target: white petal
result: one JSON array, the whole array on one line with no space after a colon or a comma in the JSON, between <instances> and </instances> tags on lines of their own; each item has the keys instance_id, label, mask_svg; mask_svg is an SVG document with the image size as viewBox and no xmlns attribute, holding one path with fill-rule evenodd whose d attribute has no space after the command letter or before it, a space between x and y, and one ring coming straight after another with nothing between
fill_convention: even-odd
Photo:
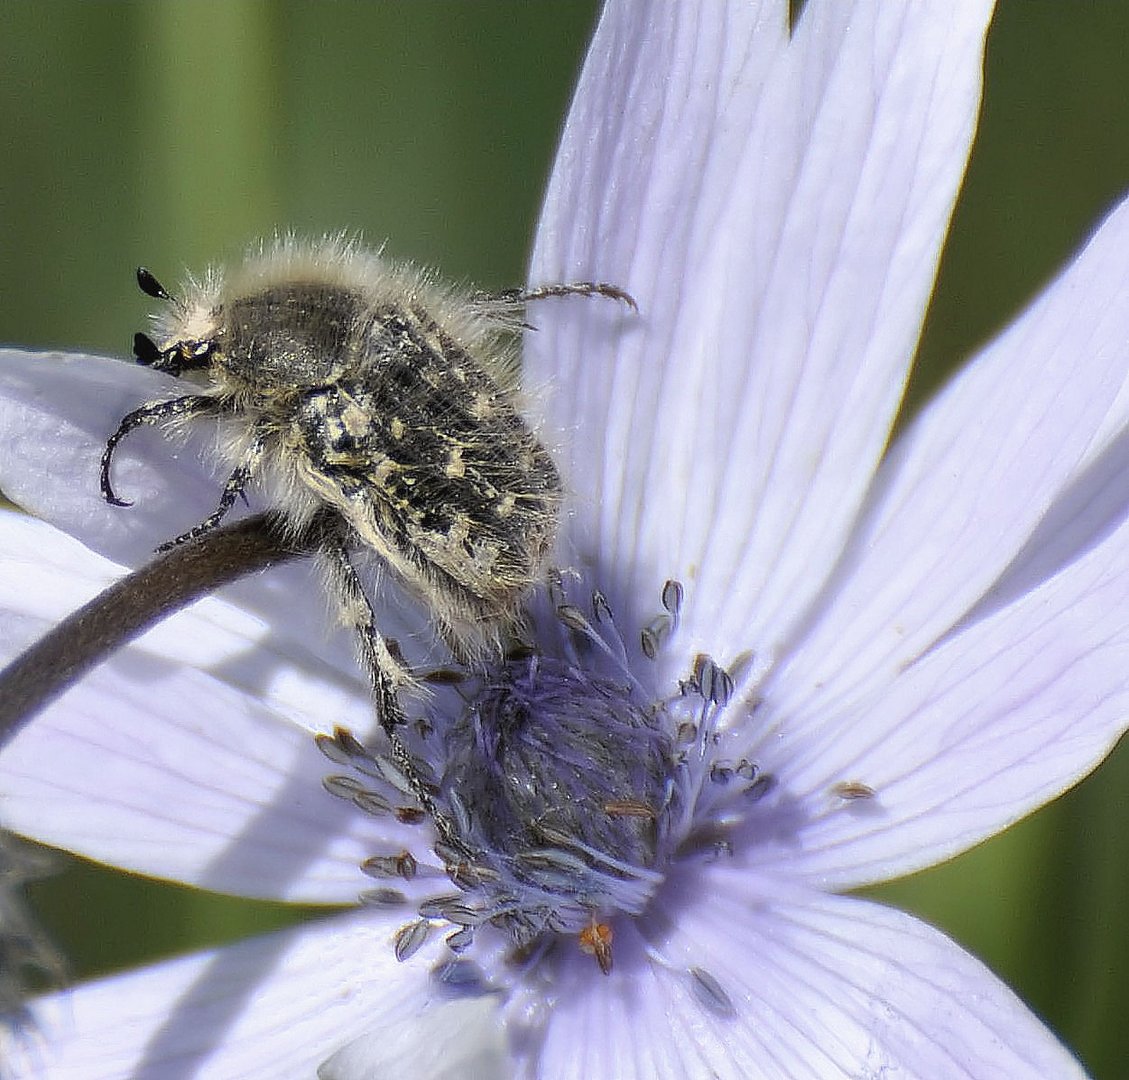
<instances>
[{"instance_id":1,"label":"white petal","mask_svg":"<svg viewBox=\"0 0 1129 1080\"><path fill-rule=\"evenodd\" d=\"M571 449L567 470L577 506L572 536L627 620L649 614L666 576L682 576L690 588L686 644L725 657L785 629L809 601L839 550L883 445L914 344L973 129L989 3L889 5L812 2L786 48L785 5L682 4L656 8L613 3L601 21L564 138L543 216L532 272L536 281L594 277L622 284L641 302L638 317L598 304L538 308L527 346L533 382L551 383L548 424Z\"/></svg>"},{"instance_id":2,"label":"white petal","mask_svg":"<svg viewBox=\"0 0 1129 1080\"><path fill-rule=\"evenodd\" d=\"M333 1056L318 1071L319 1080L420 1080L505 1080L512 1075L508 1051L504 1041L496 1003L490 999L479 998L453 1001L430 1009L409 1024L398 1019L391 1023L376 1022L374 1029Z\"/></svg>"},{"instance_id":3,"label":"white petal","mask_svg":"<svg viewBox=\"0 0 1129 1080\"><path fill-rule=\"evenodd\" d=\"M0 348L0 488L13 502L82 540L89 547L125 566L147 561L155 545L185 530L216 508L219 474L208 475L201 463L207 444L202 434L185 444L170 443L156 428L139 428L122 443L114 460L113 483L121 497L134 501L130 508L110 506L100 497L99 464L106 441L124 415L149 400L171 398L186 392L183 383L121 360L76 354L35 353Z\"/></svg>"},{"instance_id":4,"label":"white petal","mask_svg":"<svg viewBox=\"0 0 1129 1080\"><path fill-rule=\"evenodd\" d=\"M416 836L390 820L369 818L324 790L322 780L336 769L318 752L308 731L263 708L257 701L199 672L172 667L162 671L156 661L141 666L122 653L40 715L0 756L0 818L14 831L118 867L233 894L294 901L349 903L366 884L357 866L368 855L401 848Z\"/></svg>"},{"instance_id":5,"label":"white petal","mask_svg":"<svg viewBox=\"0 0 1129 1080\"><path fill-rule=\"evenodd\" d=\"M1004 984L949 939L910 916L869 903L758 877L716 866L685 886L666 912L656 912L654 945L645 953L632 932L614 942L616 970L603 978L586 957L570 959L558 986L536 1075L542 1080L577 1080L600 1076L637 1080L657 1076L709 1076L724 1080L830 1080L837 1077L1006 1077L1010 1080L1081 1077L1079 1065Z\"/></svg>"},{"instance_id":6,"label":"white petal","mask_svg":"<svg viewBox=\"0 0 1129 1080\"><path fill-rule=\"evenodd\" d=\"M259 621L218 600L208 598L146 634L102 665L48 708L0 757L0 817L14 830L123 868L239 894L327 902L351 902L364 884L357 863L393 843L395 851L418 838L409 828L367 817L323 791L322 779L336 769L315 749L311 733L351 723L363 733L372 717L366 693L323 663L274 651ZM18 514L0 516L0 657L6 658L46 630L58 610L75 606L117 569L49 526ZM214 674L183 665L177 652L214 667Z\"/></svg>"},{"instance_id":7,"label":"white petal","mask_svg":"<svg viewBox=\"0 0 1129 1080\"><path fill-rule=\"evenodd\" d=\"M166 671L169 662L202 669L261 700L264 705L313 731L328 731L337 723L364 733L372 724L371 707L351 661L343 672L334 662L326 663L322 656L338 657L340 646L321 637L317 621L302 634L296 624L304 597L318 584L291 568L284 582L292 587L290 635L279 634L271 624L240 607L214 598L204 598L177 615L155 625L132 645L135 655L165 661L157 667ZM59 622L124 575L123 568L95 554L64 533L25 515L0 509L0 609L4 614L0 659L8 660L38 637L47 624ZM260 594L268 596L267 607L281 599L281 568L268 586L260 581ZM17 630L16 620L28 620L24 632Z\"/></svg>"},{"instance_id":8,"label":"white petal","mask_svg":"<svg viewBox=\"0 0 1129 1080\"><path fill-rule=\"evenodd\" d=\"M410 1030L425 1011L443 1007L432 1000L424 963L397 964L389 942L395 927L361 916L340 916L289 931L96 982L41 1000L34 1008L38 1030L23 1046L9 1047L3 1059L13 1078L69 1080L188 1077L251 1080L310 1080L324 1058L377 1023L390 1030L400 1023Z\"/></svg>"},{"instance_id":9,"label":"white petal","mask_svg":"<svg viewBox=\"0 0 1129 1080\"><path fill-rule=\"evenodd\" d=\"M713 1074L701 1071L701 1062L694 1053L683 1055L677 1041L679 1004L646 956L645 947L631 921L617 924L613 945L614 971L606 976L600 972L593 957L583 955L575 942L563 942L554 959L555 979L541 1000L506 1019L518 1046L529 1046L533 1055L519 1074L524 1080L586 1080L597 1077L613 1077L617 1080L647 1080L654 1077L690 1077ZM523 1032L521 1020L529 1017L534 1031Z\"/></svg>"},{"instance_id":10,"label":"white petal","mask_svg":"<svg viewBox=\"0 0 1129 1080\"><path fill-rule=\"evenodd\" d=\"M843 698L884 683L943 636L986 594L994 607L1038 582L1124 520L1129 503L1129 448L1124 431L1129 418L1129 280L1124 255L1129 239L1129 202L1113 213L1076 261L1032 308L968 367L901 438L877 478L875 501L840 571L840 586L810 634L795 646L796 657L777 687L792 708L818 713Z\"/></svg>"},{"instance_id":11,"label":"white petal","mask_svg":"<svg viewBox=\"0 0 1129 1080\"><path fill-rule=\"evenodd\" d=\"M867 698L816 714L791 714L774 703L747 751L779 778L781 806L789 803L800 819L815 818L779 848L762 844L758 856L834 888L889 878L949 857L1007 826L1074 783L1105 756L1129 723L1129 522L1123 522L1117 531L1062 572L1000 610L988 614L933 649ZM858 781L874 789L876 797L857 805L834 798L832 784ZM777 729L772 716L786 717Z\"/></svg>"},{"instance_id":12,"label":"white petal","mask_svg":"<svg viewBox=\"0 0 1129 1080\"><path fill-rule=\"evenodd\" d=\"M868 902L818 893L760 890L740 873L724 872L704 883L711 901L690 907L663 952L669 961L697 965L710 973L733 1000L737 1018L732 1025L703 1011L683 1021L689 1038L700 1023L702 1051L721 1063L743 1064L749 1070L731 1075L804 1077L863 1076L1058 1078L1083 1075L1077 1063L1010 990L976 960L938 932L907 915Z\"/></svg>"}]
</instances>

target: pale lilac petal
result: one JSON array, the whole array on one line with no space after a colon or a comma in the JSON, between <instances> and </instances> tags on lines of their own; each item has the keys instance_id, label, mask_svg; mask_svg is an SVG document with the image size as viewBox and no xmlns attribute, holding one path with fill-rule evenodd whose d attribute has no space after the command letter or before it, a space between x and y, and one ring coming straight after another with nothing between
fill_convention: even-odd
<instances>
[{"instance_id":1,"label":"pale lilac petal","mask_svg":"<svg viewBox=\"0 0 1129 1080\"><path fill-rule=\"evenodd\" d=\"M374 1028L329 1059L318 1071L319 1080L419 1080L509 1080L512 1071L495 1000L487 998L452 1000L431 1008L407 1023L400 1017L373 1017Z\"/></svg>"},{"instance_id":2,"label":"pale lilac petal","mask_svg":"<svg viewBox=\"0 0 1129 1080\"><path fill-rule=\"evenodd\" d=\"M609 977L599 972L592 957L583 955L575 943L555 959L554 981L547 999L525 1009L515 1008L516 1015L507 1021L519 1044L537 1048L518 1075L524 1080L586 1080L593 1077L614 1077L619 1080L702 1075L692 1067L701 1063L693 1052L684 1055L678 1045L680 1006L646 957L644 945L633 923L617 924L613 950L615 968ZM528 1034L522 1031L521 1020L531 1016L535 1028Z\"/></svg>"},{"instance_id":3,"label":"pale lilac petal","mask_svg":"<svg viewBox=\"0 0 1129 1080\"><path fill-rule=\"evenodd\" d=\"M773 701L745 749L780 780L780 798L816 819L802 830L797 841L762 850L761 858L834 889L884 879L941 861L1011 824L1077 781L1106 755L1129 723L1129 624L1129 522L1049 581L949 638L868 697L822 714L790 713L786 702ZM874 789L876 797L857 805L834 797L833 784L858 781Z\"/></svg>"},{"instance_id":4,"label":"pale lilac petal","mask_svg":"<svg viewBox=\"0 0 1129 1080\"><path fill-rule=\"evenodd\" d=\"M99 465L104 445L124 415L149 400L170 398L186 392L184 383L121 360L76 354L34 353L0 348L0 490L18 505L80 539L85 545L125 566L148 561L157 544L184 531L215 509L221 477L202 466L208 442L201 434L184 443L172 443L155 428L140 428L122 443L114 462L113 481L120 496L134 502L130 508L110 506L100 497Z\"/></svg>"},{"instance_id":5,"label":"pale lilac petal","mask_svg":"<svg viewBox=\"0 0 1129 1080\"><path fill-rule=\"evenodd\" d=\"M253 698L201 673L173 665L137 664L124 652L46 710L0 755L0 818L14 831L118 867L233 894L303 902L348 903L366 886L357 865L371 853L399 850L418 836L390 820L369 818L323 789L323 779L337 769L318 751L309 732L269 710Z\"/></svg>"},{"instance_id":6,"label":"pale lilac petal","mask_svg":"<svg viewBox=\"0 0 1129 1080\"><path fill-rule=\"evenodd\" d=\"M371 725L371 707L362 688L314 659L277 651L262 622L217 599L207 598L141 637L136 644L118 653L50 706L0 757L0 817L13 830L123 868L239 894L320 902L350 902L364 886L357 863L391 843L398 851L415 837L407 827L376 822L325 792L321 781L336 768L315 749L312 733L350 724L362 733ZM7 659L103 584L116 568L55 529L22 515L4 513L0 520L0 658ZM185 656L202 667L186 666Z\"/></svg>"},{"instance_id":7,"label":"pale lilac petal","mask_svg":"<svg viewBox=\"0 0 1129 1080\"><path fill-rule=\"evenodd\" d=\"M665 577L682 576L689 587L686 652L701 647L725 659L746 647L771 647L767 627L781 633L805 607L840 547L885 441L917 335L971 137L979 97L981 49L990 3L879 5L812 2L786 51L781 50L786 4L741 7L704 3L648 8L613 3L602 18L550 188L533 263L536 281L597 277L627 287L641 303L639 317L604 304L537 309L528 347L533 384L550 383L548 429L565 433L567 475L577 498L571 532L582 564L593 561L595 577L629 621L649 613Z\"/></svg>"},{"instance_id":8,"label":"pale lilac petal","mask_svg":"<svg viewBox=\"0 0 1129 1080\"><path fill-rule=\"evenodd\" d=\"M1129 242L1129 203L1114 212L1075 262L1024 315L955 380L900 440L877 478L875 501L839 573L840 585L808 636L795 645L795 658L774 685L790 709L816 713L886 682L949 631L988 592L991 607L1027 590L1122 521L1129 506L1129 377L1129 275L1124 254Z\"/></svg>"},{"instance_id":9,"label":"pale lilac petal","mask_svg":"<svg viewBox=\"0 0 1129 1080\"><path fill-rule=\"evenodd\" d=\"M636 1080L657 1076L709 1076L725 1080L798 1080L864 1076L1058 1078L1083 1075L1076 1061L1013 994L981 964L948 939L912 917L875 905L716 867L694 888L695 902L681 906L646 955L633 936L616 955L617 972L602 980L577 957L555 991L556 1003L536 1074L542 1080L579 1080L597 1075Z\"/></svg>"},{"instance_id":10,"label":"pale lilac petal","mask_svg":"<svg viewBox=\"0 0 1129 1080\"><path fill-rule=\"evenodd\" d=\"M316 623L304 633L281 634L270 624L239 606L208 596L177 615L155 625L132 645L136 665L144 665L149 657L157 661L156 670L165 671L171 662L205 671L251 695L290 720L316 732L330 730L336 723L366 732L372 724L372 709L351 661L345 671L322 656L334 657L339 650L319 641ZM123 576L124 569L92 552L68 535L26 515L0 509L0 660L5 662L55 624ZM305 583L307 592L317 584L290 574L289 584Z\"/></svg>"},{"instance_id":11,"label":"pale lilac petal","mask_svg":"<svg viewBox=\"0 0 1129 1080\"><path fill-rule=\"evenodd\" d=\"M1083 1075L1076 1061L1004 984L953 942L911 916L865 901L810 892L758 890L743 873L721 872L709 884L710 901L688 910L663 952L670 962L693 963L710 972L735 1003L736 1026L745 1031L747 1076L876 1076L1058 1078ZM701 1020L703 1050L722 1063L737 1058L725 1045L728 1022L709 1015Z\"/></svg>"},{"instance_id":12,"label":"pale lilac petal","mask_svg":"<svg viewBox=\"0 0 1129 1080\"><path fill-rule=\"evenodd\" d=\"M338 916L303 927L92 983L44 999L33 1006L39 1030L3 1056L13 1078L68 1080L164 1080L172 1076L244 1080L310 1080L325 1057L375 1024L411 1026L422 1011L443 1006L431 996L425 958L399 965L389 944L396 925L367 916Z\"/></svg>"}]
</instances>

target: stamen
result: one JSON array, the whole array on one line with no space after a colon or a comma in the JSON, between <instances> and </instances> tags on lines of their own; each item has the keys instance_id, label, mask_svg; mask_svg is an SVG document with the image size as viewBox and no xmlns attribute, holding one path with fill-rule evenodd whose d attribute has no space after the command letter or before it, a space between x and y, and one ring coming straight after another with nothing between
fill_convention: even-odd
<instances>
[{"instance_id":1,"label":"stamen","mask_svg":"<svg viewBox=\"0 0 1129 1080\"><path fill-rule=\"evenodd\" d=\"M631 675L627 665L626 651L616 633L613 638L620 644L618 649L613 648L588 620L580 609L570 604L560 604L556 609L556 613L561 623L612 659L616 664L622 666L625 673ZM614 623L611 619L610 607L605 610L610 623L614 628ZM592 600L595 608L596 600L595 594Z\"/></svg>"},{"instance_id":2,"label":"stamen","mask_svg":"<svg viewBox=\"0 0 1129 1080\"><path fill-rule=\"evenodd\" d=\"M761 774L743 792L746 801L751 802L759 801L776 787L776 778L769 774Z\"/></svg>"},{"instance_id":3,"label":"stamen","mask_svg":"<svg viewBox=\"0 0 1129 1080\"><path fill-rule=\"evenodd\" d=\"M393 807L389 802L377 793L370 791L362 791L355 795L351 801L364 812L377 817L392 812Z\"/></svg>"},{"instance_id":4,"label":"stamen","mask_svg":"<svg viewBox=\"0 0 1129 1080\"><path fill-rule=\"evenodd\" d=\"M451 933L444 939L445 943L452 952L458 954L466 950L473 944L474 938L474 927L467 926Z\"/></svg>"},{"instance_id":5,"label":"stamen","mask_svg":"<svg viewBox=\"0 0 1129 1080\"><path fill-rule=\"evenodd\" d=\"M432 976L442 989L450 993L465 995L479 995L489 993L492 989L489 982L477 965L464 958L455 958L437 966L432 972Z\"/></svg>"},{"instance_id":6,"label":"stamen","mask_svg":"<svg viewBox=\"0 0 1129 1080\"><path fill-rule=\"evenodd\" d=\"M641 648L645 657L650 660L656 659L662 645L670 634L673 628L673 620L670 615L664 613L651 620L641 631Z\"/></svg>"},{"instance_id":7,"label":"stamen","mask_svg":"<svg viewBox=\"0 0 1129 1080\"><path fill-rule=\"evenodd\" d=\"M832 793L845 801L858 801L874 799L877 795L876 790L864 782L856 780L837 782L832 787Z\"/></svg>"},{"instance_id":8,"label":"stamen","mask_svg":"<svg viewBox=\"0 0 1129 1080\"><path fill-rule=\"evenodd\" d=\"M369 789L356 777L337 775L323 778L323 786L328 793L351 802L359 809L366 813L376 816L381 816L393 812L393 804L378 793Z\"/></svg>"},{"instance_id":9,"label":"stamen","mask_svg":"<svg viewBox=\"0 0 1129 1080\"><path fill-rule=\"evenodd\" d=\"M594 957L602 973L606 975L611 974L613 967L612 945L613 935L612 928L607 924L594 921L579 934L579 942L581 951Z\"/></svg>"},{"instance_id":10,"label":"stamen","mask_svg":"<svg viewBox=\"0 0 1129 1080\"><path fill-rule=\"evenodd\" d=\"M394 855L372 856L361 863L361 869L366 875L378 878L383 877L400 877L406 880L410 880L415 877L418 867L416 860L406 849Z\"/></svg>"},{"instance_id":11,"label":"stamen","mask_svg":"<svg viewBox=\"0 0 1129 1080\"><path fill-rule=\"evenodd\" d=\"M662 602L665 612L656 616L645 625L641 632L641 647L646 659L654 660L663 646L677 628L683 600L684 592L682 584L676 580L670 579L665 582L662 592Z\"/></svg>"},{"instance_id":12,"label":"stamen","mask_svg":"<svg viewBox=\"0 0 1129 1080\"><path fill-rule=\"evenodd\" d=\"M730 1019L736 1016L736 1009L731 998L714 976L702 968L695 967L690 969L691 985L695 997L708 1011L721 1018Z\"/></svg>"},{"instance_id":13,"label":"stamen","mask_svg":"<svg viewBox=\"0 0 1129 1080\"><path fill-rule=\"evenodd\" d=\"M616 800L605 803L604 810L607 814L646 818L653 821L657 818L657 812L654 807L640 801L624 800Z\"/></svg>"},{"instance_id":14,"label":"stamen","mask_svg":"<svg viewBox=\"0 0 1129 1080\"><path fill-rule=\"evenodd\" d=\"M604 594L598 590L594 590L592 596L593 615L596 621L605 630L604 637L610 647L614 650L614 654L621 670L626 673L630 673L630 665L625 641L616 624L611 606Z\"/></svg>"},{"instance_id":15,"label":"stamen","mask_svg":"<svg viewBox=\"0 0 1129 1080\"><path fill-rule=\"evenodd\" d=\"M734 687L733 680L726 671L715 663L712 658L705 654L700 654L695 658L694 669L694 679L698 692L705 702L723 707L729 703Z\"/></svg>"},{"instance_id":16,"label":"stamen","mask_svg":"<svg viewBox=\"0 0 1129 1080\"><path fill-rule=\"evenodd\" d=\"M415 954L427 941L431 932L431 923L421 918L401 928L396 934L394 940L394 953L398 961L405 961Z\"/></svg>"},{"instance_id":17,"label":"stamen","mask_svg":"<svg viewBox=\"0 0 1129 1080\"><path fill-rule=\"evenodd\" d=\"M680 581L670 579L665 582L662 593L662 603L665 609L676 619L680 616L684 595L684 589Z\"/></svg>"},{"instance_id":18,"label":"stamen","mask_svg":"<svg viewBox=\"0 0 1129 1080\"><path fill-rule=\"evenodd\" d=\"M380 908L395 908L404 906L409 902L406 895L398 890L390 888L379 888L364 891L359 895L360 902L368 906Z\"/></svg>"}]
</instances>

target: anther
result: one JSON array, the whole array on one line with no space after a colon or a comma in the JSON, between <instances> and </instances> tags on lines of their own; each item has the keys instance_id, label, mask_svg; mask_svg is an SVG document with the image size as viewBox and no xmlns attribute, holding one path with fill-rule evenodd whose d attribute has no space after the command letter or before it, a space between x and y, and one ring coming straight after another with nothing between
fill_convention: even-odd
<instances>
[{"instance_id":1,"label":"anther","mask_svg":"<svg viewBox=\"0 0 1129 1080\"><path fill-rule=\"evenodd\" d=\"M612 946L613 932L610 925L599 922L594 919L590 925L579 933L579 942L581 951L594 957L602 973L609 976L613 968Z\"/></svg>"}]
</instances>

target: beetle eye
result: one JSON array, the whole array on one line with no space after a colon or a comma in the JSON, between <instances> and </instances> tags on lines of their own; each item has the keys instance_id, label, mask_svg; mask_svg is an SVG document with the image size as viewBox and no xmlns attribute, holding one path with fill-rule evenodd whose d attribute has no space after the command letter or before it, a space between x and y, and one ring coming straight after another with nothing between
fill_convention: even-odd
<instances>
[{"instance_id":1,"label":"beetle eye","mask_svg":"<svg viewBox=\"0 0 1129 1080\"><path fill-rule=\"evenodd\" d=\"M150 271L144 267L138 267L136 271L136 277L138 285L142 292L149 296L157 299L168 300L172 299L170 295Z\"/></svg>"},{"instance_id":2,"label":"beetle eye","mask_svg":"<svg viewBox=\"0 0 1129 1080\"><path fill-rule=\"evenodd\" d=\"M150 337L142 333L135 333L133 341L133 353L138 363L145 365L152 365L161 358L161 352Z\"/></svg>"}]
</instances>

